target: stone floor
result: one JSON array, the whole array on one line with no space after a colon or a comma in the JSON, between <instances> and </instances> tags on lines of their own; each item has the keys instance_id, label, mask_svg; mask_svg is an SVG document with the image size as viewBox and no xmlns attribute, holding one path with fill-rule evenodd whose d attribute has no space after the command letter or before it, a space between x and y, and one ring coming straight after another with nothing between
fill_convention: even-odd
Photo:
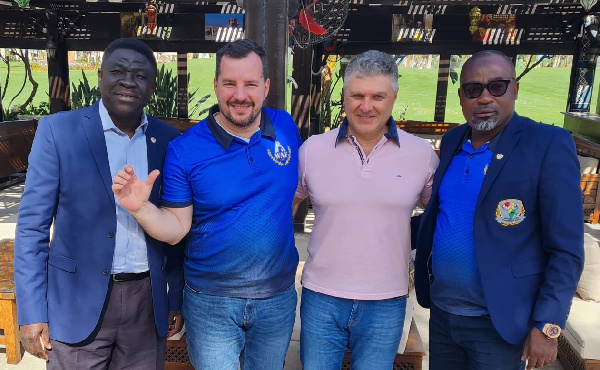
<instances>
[{"instance_id":1,"label":"stone floor","mask_svg":"<svg viewBox=\"0 0 600 370\"><path fill-rule=\"evenodd\" d=\"M6 238L14 238L15 229L20 197L24 186L21 184L0 191L0 240ZM40 370L45 369L45 365L43 361L25 353L22 361L17 365L8 365L6 362L6 357L4 348L0 348L0 370ZM413 316L422 339L425 349L428 350L428 327L429 311L415 304L414 314ZM299 251L301 261L305 261L308 256L307 247L314 217L312 213L307 217L307 226L304 234L296 234L296 244ZM302 370L299 358L299 341L292 339L286 360L285 370ZM600 241L600 225L595 225L585 224L585 232ZM544 370L563 370L561 365L558 361L548 366L544 367ZM424 365L423 369L429 369L427 354L424 359ZM296 280L299 281L299 273Z\"/></svg>"}]
</instances>

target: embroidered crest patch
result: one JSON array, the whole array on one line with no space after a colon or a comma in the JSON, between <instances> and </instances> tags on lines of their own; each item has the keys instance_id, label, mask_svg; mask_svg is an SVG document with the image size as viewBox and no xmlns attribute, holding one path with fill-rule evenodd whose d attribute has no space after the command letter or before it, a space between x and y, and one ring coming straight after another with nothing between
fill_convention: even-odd
<instances>
[{"instance_id":1,"label":"embroidered crest patch","mask_svg":"<svg viewBox=\"0 0 600 370\"><path fill-rule=\"evenodd\" d=\"M525 219L525 209L522 201L517 199L506 199L499 202L496 211L496 221L504 226L513 226L518 224Z\"/></svg>"},{"instance_id":2,"label":"embroidered crest patch","mask_svg":"<svg viewBox=\"0 0 600 370\"><path fill-rule=\"evenodd\" d=\"M290 161L292 153L289 145L286 149L279 141L275 141L274 153L269 149L267 149L268 154L271 159L277 164L282 166L286 166Z\"/></svg>"}]
</instances>

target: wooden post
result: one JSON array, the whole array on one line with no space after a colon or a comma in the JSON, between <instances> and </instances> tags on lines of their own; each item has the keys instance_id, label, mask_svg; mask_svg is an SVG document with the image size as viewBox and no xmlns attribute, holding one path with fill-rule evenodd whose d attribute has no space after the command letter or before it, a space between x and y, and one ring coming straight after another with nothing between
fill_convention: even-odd
<instances>
[{"instance_id":1,"label":"wooden post","mask_svg":"<svg viewBox=\"0 0 600 370\"><path fill-rule=\"evenodd\" d=\"M311 91L310 95L311 99L310 112L310 135L322 133L320 131L320 122L322 93L321 82L322 78L321 73L312 73L314 71L320 71L323 61L324 52L322 44L312 45L312 50L311 77Z\"/></svg>"},{"instance_id":2,"label":"wooden post","mask_svg":"<svg viewBox=\"0 0 600 370\"><path fill-rule=\"evenodd\" d=\"M312 47L302 48L295 47L294 50L292 78L297 82L297 88L292 88L291 107L291 114L299 129L301 137L303 141L307 139L311 133L311 70L305 67L312 65ZM308 200L305 200L298 205L294 218L294 228L295 232L304 232L305 219L308 212Z\"/></svg>"},{"instance_id":3,"label":"wooden post","mask_svg":"<svg viewBox=\"0 0 600 370\"><path fill-rule=\"evenodd\" d=\"M177 53L177 57L178 93L177 99L178 111L178 118L188 118L188 98L187 57L187 53Z\"/></svg>"},{"instance_id":4,"label":"wooden post","mask_svg":"<svg viewBox=\"0 0 600 370\"><path fill-rule=\"evenodd\" d=\"M64 37L62 37L59 28L59 21L57 11L47 11L48 21L48 41L46 45L47 49L47 56L50 102L50 113L54 113L71 109L70 94L70 88L68 62L68 51Z\"/></svg>"},{"instance_id":5,"label":"wooden post","mask_svg":"<svg viewBox=\"0 0 600 370\"><path fill-rule=\"evenodd\" d=\"M267 0L266 3L265 24L269 26L264 28L266 32L264 45L269 63L268 70L270 81L270 91L265 101L266 106L286 110L286 105L287 63L289 35L288 22L288 0Z\"/></svg>"},{"instance_id":6,"label":"wooden post","mask_svg":"<svg viewBox=\"0 0 600 370\"><path fill-rule=\"evenodd\" d=\"M451 57L449 53L445 52L440 54L440 58L438 72L438 78L436 98L436 103L434 117L434 121L439 122L444 122L445 118L445 109L447 100L448 82L449 73L450 67L450 59Z\"/></svg>"},{"instance_id":7,"label":"wooden post","mask_svg":"<svg viewBox=\"0 0 600 370\"><path fill-rule=\"evenodd\" d=\"M591 49L591 32L590 28L593 15L587 15L584 18L581 34L578 40L578 53L574 57L571 75L571 81L569 91L569 97L567 109L568 112L589 112L596 64L596 56Z\"/></svg>"},{"instance_id":8,"label":"wooden post","mask_svg":"<svg viewBox=\"0 0 600 370\"><path fill-rule=\"evenodd\" d=\"M246 34L247 38L252 39L264 48L266 52L268 63L268 76L270 79L270 90L265 102L265 106L281 109L286 109L287 56L288 34L288 2L279 0L246 0L244 7L246 13L245 17L246 23ZM268 31L266 26L268 23Z\"/></svg>"}]
</instances>

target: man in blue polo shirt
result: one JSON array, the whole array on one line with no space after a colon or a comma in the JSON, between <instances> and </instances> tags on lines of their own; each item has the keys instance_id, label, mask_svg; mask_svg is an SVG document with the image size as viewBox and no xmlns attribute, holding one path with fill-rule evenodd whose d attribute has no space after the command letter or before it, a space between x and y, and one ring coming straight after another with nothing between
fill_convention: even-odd
<instances>
[{"instance_id":1,"label":"man in blue polo shirt","mask_svg":"<svg viewBox=\"0 0 600 370\"><path fill-rule=\"evenodd\" d=\"M431 197L419 227L415 265L415 285L419 304L430 309L429 336L430 370L444 370L517 370L543 367L556 359L558 338L565 323L583 266L583 216L579 166L573 140L568 131L532 121L515 113L515 104L519 89L513 62L503 53L493 50L485 50L472 55L462 67L458 92L466 123L444 134L440 154L440 163L434 178Z\"/></svg>"},{"instance_id":2,"label":"man in blue polo shirt","mask_svg":"<svg viewBox=\"0 0 600 370\"><path fill-rule=\"evenodd\" d=\"M131 166L126 166L114 180L113 190L118 199L153 238L173 244L184 238L189 231L185 267L186 282L183 312L186 323L188 350L193 367L201 369L238 369L238 363L242 369L282 369L294 324L297 297L294 285L298 256L294 243L292 217L292 202L298 181L297 151L301 141L292 117L284 111L262 107L269 90L265 51L253 41L239 40L225 46L218 51L214 84L218 105L212 108L207 118L189 129L180 137L170 143L164 168L164 178L161 209L147 202L147 195L157 173L151 173L145 182L136 177Z\"/></svg>"}]
</instances>

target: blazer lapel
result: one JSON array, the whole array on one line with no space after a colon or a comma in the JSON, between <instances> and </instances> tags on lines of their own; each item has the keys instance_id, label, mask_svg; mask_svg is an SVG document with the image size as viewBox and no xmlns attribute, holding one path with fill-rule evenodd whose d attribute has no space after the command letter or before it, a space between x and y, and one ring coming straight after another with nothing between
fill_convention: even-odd
<instances>
[{"instance_id":1,"label":"blazer lapel","mask_svg":"<svg viewBox=\"0 0 600 370\"><path fill-rule=\"evenodd\" d=\"M156 202L158 199L158 190L161 186L162 170L161 156L159 152L159 148L162 144L157 141L160 139L160 135L157 135L156 127L153 123L153 117L147 115L148 121L148 125L145 133L147 149L148 174L154 170L157 169L161 170L161 176L157 180L153 187L150 200Z\"/></svg>"},{"instance_id":2,"label":"blazer lapel","mask_svg":"<svg viewBox=\"0 0 600 370\"><path fill-rule=\"evenodd\" d=\"M520 137L521 127L522 123L520 118L515 112L509 123L505 128L496 147L495 147L493 156L482 184L478 199L478 204L480 203L487 193L491 186L512 152Z\"/></svg>"},{"instance_id":3,"label":"blazer lapel","mask_svg":"<svg viewBox=\"0 0 600 370\"><path fill-rule=\"evenodd\" d=\"M105 186L110 202L115 206L115 201L111 186L112 186L112 181L105 139L100 117L98 103L96 103L90 107L83 113L82 122L85 133L97 166L97 168Z\"/></svg>"}]
</instances>

